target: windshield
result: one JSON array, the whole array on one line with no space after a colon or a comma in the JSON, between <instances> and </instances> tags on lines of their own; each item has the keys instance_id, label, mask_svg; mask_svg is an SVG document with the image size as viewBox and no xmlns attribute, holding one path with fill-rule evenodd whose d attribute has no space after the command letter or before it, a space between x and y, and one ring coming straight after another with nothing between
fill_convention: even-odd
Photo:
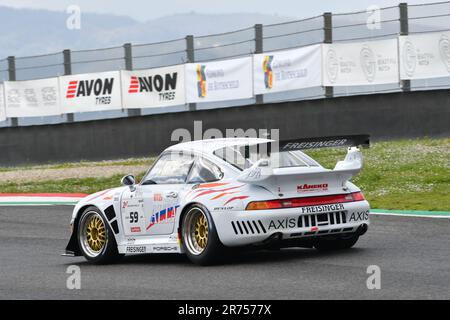
<instances>
[{"instance_id":1,"label":"windshield","mask_svg":"<svg viewBox=\"0 0 450 320\"><path fill-rule=\"evenodd\" d=\"M271 166L276 168L291 167L317 167L319 164L301 151L267 152L267 145L259 144L261 145L247 146L235 146L222 148L215 151L214 154L223 160L229 163L241 171L250 167L256 162L261 159L269 159Z\"/></svg>"}]
</instances>

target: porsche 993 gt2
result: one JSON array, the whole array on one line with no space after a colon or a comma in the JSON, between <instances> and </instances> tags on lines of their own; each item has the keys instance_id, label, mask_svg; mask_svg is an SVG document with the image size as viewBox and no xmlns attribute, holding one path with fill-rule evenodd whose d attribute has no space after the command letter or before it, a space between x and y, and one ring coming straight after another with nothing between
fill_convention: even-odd
<instances>
[{"instance_id":1,"label":"porsche 993 gt2","mask_svg":"<svg viewBox=\"0 0 450 320\"><path fill-rule=\"evenodd\" d=\"M94 263L110 263L127 254L171 253L185 253L192 262L203 265L216 262L226 248L255 247L307 247L322 250L350 249L367 230L369 223L369 206L360 189L349 181L362 169L362 154L357 146L368 145L368 135L357 136L327 137L286 141L278 141L278 148L273 148L274 140L255 138L231 138L203 140L177 144L165 149L138 184L132 175L124 176L121 187L98 192L83 199L74 207L71 223L72 233L64 255L81 256ZM345 146L349 149L344 160L338 162L333 170L326 169L300 150L315 148Z\"/></svg>"}]
</instances>

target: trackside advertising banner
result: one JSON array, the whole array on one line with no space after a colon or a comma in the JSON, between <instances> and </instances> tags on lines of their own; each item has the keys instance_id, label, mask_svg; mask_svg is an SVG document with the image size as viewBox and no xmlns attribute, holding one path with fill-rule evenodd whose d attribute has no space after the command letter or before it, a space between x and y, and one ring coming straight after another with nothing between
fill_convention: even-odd
<instances>
[{"instance_id":1,"label":"trackside advertising banner","mask_svg":"<svg viewBox=\"0 0 450 320\"><path fill-rule=\"evenodd\" d=\"M211 62L186 64L185 68L186 84L186 96L187 102L205 102L230 100L251 98L253 94L252 69L252 57L235 59Z\"/></svg>"},{"instance_id":2,"label":"trackside advertising banner","mask_svg":"<svg viewBox=\"0 0 450 320\"><path fill-rule=\"evenodd\" d=\"M254 55L253 63L254 81L254 94L264 94L274 92L286 91L317 86L321 86L322 69L321 60L321 45L314 45L297 49Z\"/></svg>"},{"instance_id":3,"label":"trackside advertising banner","mask_svg":"<svg viewBox=\"0 0 450 320\"><path fill-rule=\"evenodd\" d=\"M28 117L61 115L58 85L58 78L49 78L47 79L25 81L4 81L4 90L6 114L7 118L16 117Z\"/></svg>"},{"instance_id":4,"label":"trackside advertising banner","mask_svg":"<svg viewBox=\"0 0 450 320\"><path fill-rule=\"evenodd\" d=\"M108 72L88 74L83 74L60 77L60 89L62 113L70 113L122 109L120 74L119 70L112 72Z\"/></svg>"},{"instance_id":5,"label":"trackside advertising banner","mask_svg":"<svg viewBox=\"0 0 450 320\"><path fill-rule=\"evenodd\" d=\"M0 84L0 122L5 121L6 119L5 103L4 100L4 89L3 84Z\"/></svg>"},{"instance_id":6,"label":"trackside advertising banner","mask_svg":"<svg viewBox=\"0 0 450 320\"><path fill-rule=\"evenodd\" d=\"M123 108L140 108L159 107L175 105L182 105L186 103L185 94L185 88L184 65L160 68L135 71L121 71Z\"/></svg>"},{"instance_id":7,"label":"trackside advertising banner","mask_svg":"<svg viewBox=\"0 0 450 320\"><path fill-rule=\"evenodd\" d=\"M323 44L323 48L322 52L323 56L323 82L324 86L338 86L359 85L382 84L395 83L399 81L398 58L398 44L397 39L351 43Z\"/></svg>"},{"instance_id":8,"label":"trackside advertising banner","mask_svg":"<svg viewBox=\"0 0 450 320\"><path fill-rule=\"evenodd\" d=\"M421 34L406 36L399 36L400 61L400 75L401 79L419 79L434 78L450 76L450 32L441 32L437 33Z\"/></svg>"}]
</instances>

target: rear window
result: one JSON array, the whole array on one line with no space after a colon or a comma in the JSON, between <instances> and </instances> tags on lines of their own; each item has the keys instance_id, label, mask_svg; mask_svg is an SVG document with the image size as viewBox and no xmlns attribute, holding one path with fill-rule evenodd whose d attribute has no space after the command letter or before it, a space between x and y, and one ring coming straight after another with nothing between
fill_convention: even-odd
<instances>
[{"instance_id":1,"label":"rear window","mask_svg":"<svg viewBox=\"0 0 450 320\"><path fill-rule=\"evenodd\" d=\"M317 167L319 164L301 151L291 151L273 152L268 155L267 152L263 151L258 147L259 145L248 147L244 146L228 147L219 149L214 152L214 154L223 160L229 163L241 171L250 167L256 162L261 159L269 159L272 166L280 168L289 167Z\"/></svg>"}]
</instances>

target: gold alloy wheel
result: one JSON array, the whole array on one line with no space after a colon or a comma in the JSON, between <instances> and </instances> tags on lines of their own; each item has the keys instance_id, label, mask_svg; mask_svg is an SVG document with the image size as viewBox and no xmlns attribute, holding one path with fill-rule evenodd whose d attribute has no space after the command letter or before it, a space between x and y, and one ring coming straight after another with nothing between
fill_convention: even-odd
<instances>
[{"instance_id":1,"label":"gold alloy wheel","mask_svg":"<svg viewBox=\"0 0 450 320\"><path fill-rule=\"evenodd\" d=\"M206 218L204 214L202 214L197 216L197 219L195 225L195 239L198 245L201 249L205 249L208 239L208 224Z\"/></svg>"},{"instance_id":2,"label":"gold alloy wheel","mask_svg":"<svg viewBox=\"0 0 450 320\"><path fill-rule=\"evenodd\" d=\"M208 244L209 236L209 228L208 219L206 215L201 208L197 207L192 207L186 214L183 221L183 242L186 248L191 254L196 255L200 255L206 248Z\"/></svg>"},{"instance_id":3,"label":"gold alloy wheel","mask_svg":"<svg viewBox=\"0 0 450 320\"><path fill-rule=\"evenodd\" d=\"M91 258L95 258L101 254L107 244L108 238L105 220L103 218L98 212L92 210L87 212L82 216L78 230L79 234L80 244L81 248L85 255Z\"/></svg>"},{"instance_id":4,"label":"gold alloy wheel","mask_svg":"<svg viewBox=\"0 0 450 320\"><path fill-rule=\"evenodd\" d=\"M93 251L97 252L101 250L105 246L106 242L106 231L104 223L97 215L93 215L90 219L87 224L86 229L86 236L87 242L89 246Z\"/></svg>"}]
</instances>

